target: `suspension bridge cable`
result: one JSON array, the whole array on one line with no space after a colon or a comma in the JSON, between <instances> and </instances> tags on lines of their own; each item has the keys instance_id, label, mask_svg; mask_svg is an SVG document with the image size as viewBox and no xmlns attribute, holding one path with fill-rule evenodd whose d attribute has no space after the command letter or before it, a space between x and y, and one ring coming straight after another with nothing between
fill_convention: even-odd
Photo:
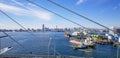
<instances>
[{"instance_id":1,"label":"suspension bridge cable","mask_svg":"<svg viewBox=\"0 0 120 58\"><path fill-rule=\"evenodd\" d=\"M2 36L0 36L0 38L3 38L8 36L6 35Z\"/></svg>"},{"instance_id":2,"label":"suspension bridge cable","mask_svg":"<svg viewBox=\"0 0 120 58\"><path fill-rule=\"evenodd\" d=\"M1 14L2 13L14 22L25 30L28 30L26 28L19 23L14 19L7 14L3 11L0 9ZM30 30L27 32L36 37L33 33L30 32ZM37 38L38 38L38 37L37 36Z\"/></svg>"},{"instance_id":3,"label":"suspension bridge cable","mask_svg":"<svg viewBox=\"0 0 120 58\"><path fill-rule=\"evenodd\" d=\"M8 15L4 12L1 10L0 11L4 14L9 18L11 19L17 24L21 27L25 29L26 31L26 28L20 24ZM4 35L5 33L7 37L8 36L14 41L22 47L23 47L20 43L15 40L10 36L6 33L4 31ZM6 36L1 36L3 37L0 37L1 38L5 37ZM61 54L57 52L55 52L58 54ZM50 43L47 45L50 46ZM48 50L48 54L49 56L49 52ZM33 33L33 35L34 35L34 34ZM50 39L51 41L51 38ZM49 50L49 47L48 48Z\"/></svg>"},{"instance_id":4,"label":"suspension bridge cable","mask_svg":"<svg viewBox=\"0 0 120 58\"><path fill-rule=\"evenodd\" d=\"M26 28L16 21L11 17L4 12L0 9L1 14L2 13L14 22L24 29L27 30ZM9 35L5 32L3 31L2 31L4 34L14 41L22 47L27 50L29 49L27 49L22 45ZM29 32L27 33L29 33L35 36L33 33Z\"/></svg>"},{"instance_id":5,"label":"suspension bridge cable","mask_svg":"<svg viewBox=\"0 0 120 58\"><path fill-rule=\"evenodd\" d=\"M12 37L4 31L1 31L6 35L12 40L15 42L24 49L27 50L29 50L25 48L22 44L17 41ZM27 51L30 52L32 51Z\"/></svg>"},{"instance_id":6,"label":"suspension bridge cable","mask_svg":"<svg viewBox=\"0 0 120 58\"><path fill-rule=\"evenodd\" d=\"M49 58L50 50L50 46L52 37L51 39L50 37L48 44L48 58Z\"/></svg>"},{"instance_id":7,"label":"suspension bridge cable","mask_svg":"<svg viewBox=\"0 0 120 58\"><path fill-rule=\"evenodd\" d=\"M47 0L50 2L55 5L60 7L72 13L85 19L94 23L107 29L112 31L114 31L105 26L99 23L94 21L91 19L87 18L87 17L77 13L78 12L76 12L65 7L57 3L50 0Z\"/></svg>"},{"instance_id":8,"label":"suspension bridge cable","mask_svg":"<svg viewBox=\"0 0 120 58\"><path fill-rule=\"evenodd\" d=\"M55 54L56 50L56 43L54 39L54 46L53 44L54 48L54 54L52 55L56 56L56 52Z\"/></svg>"},{"instance_id":9,"label":"suspension bridge cable","mask_svg":"<svg viewBox=\"0 0 120 58\"><path fill-rule=\"evenodd\" d=\"M0 10L1 14L2 13L14 22L25 30L28 30L23 26L14 19L4 12L5 11ZM30 30L27 32L36 37L33 33L30 32Z\"/></svg>"},{"instance_id":10,"label":"suspension bridge cable","mask_svg":"<svg viewBox=\"0 0 120 58\"><path fill-rule=\"evenodd\" d=\"M11 17L1 10L0 11L1 12L9 18L14 22L24 29L27 30L27 29L15 20ZM35 35L33 33L29 32L30 33L33 35ZM17 41L12 38L12 39L18 43ZM61 54L59 53L57 52L57 54ZM7 34L7 33L6 32L6 34ZM19 45L20 45L20 44L19 43ZM21 44L21 46L22 46L22 45Z\"/></svg>"},{"instance_id":11,"label":"suspension bridge cable","mask_svg":"<svg viewBox=\"0 0 120 58\"><path fill-rule=\"evenodd\" d=\"M54 47L53 48L51 47L54 53L54 55L55 57L55 53L59 55L61 55L56 49L55 44L56 46L55 39L54 41ZM52 38L51 39L52 41Z\"/></svg>"},{"instance_id":12,"label":"suspension bridge cable","mask_svg":"<svg viewBox=\"0 0 120 58\"><path fill-rule=\"evenodd\" d=\"M114 32L114 31L107 27L97 22L92 20L93 19L90 19L87 17L77 13L78 12L76 12L65 7L53 1L49 0L48 1L55 5L60 7L74 14L83 18L96 24L105 28ZM119 57L118 54L119 47L118 45L117 52L117 58Z\"/></svg>"},{"instance_id":13,"label":"suspension bridge cable","mask_svg":"<svg viewBox=\"0 0 120 58\"><path fill-rule=\"evenodd\" d=\"M24 46L17 41L12 37L5 32L3 30L2 32L15 42L20 46L23 48L26 48Z\"/></svg>"},{"instance_id":14,"label":"suspension bridge cable","mask_svg":"<svg viewBox=\"0 0 120 58\"><path fill-rule=\"evenodd\" d=\"M29 2L37 6L50 12L64 19L77 25L83 27L81 28L89 29L81 25L80 24L73 21L62 16L48 9L37 4L29 0L26 0Z\"/></svg>"},{"instance_id":15,"label":"suspension bridge cable","mask_svg":"<svg viewBox=\"0 0 120 58\"><path fill-rule=\"evenodd\" d=\"M0 11L0 12L7 16L9 18L21 27L25 29L26 29L26 28L16 21L11 17L1 10Z\"/></svg>"},{"instance_id":16,"label":"suspension bridge cable","mask_svg":"<svg viewBox=\"0 0 120 58\"><path fill-rule=\"evenodd\" d=\"M41 8L44 9L52 13L54 13L56 15L66 20L71 22L75 24L78 25L86 29L88 29L85 27L73 21L66 18L48 9L39 5L29 0L27 0L29 2ZM109 28L84 16L79 14L71 10L70 10L64 7L62 7L63 8L85 19L88 20L96 24L100 25L101 26L109 30L114 31L108 28ZM47 0L50 1L50 0ZM59 5L58 5L59 6ZM60 6L61 7L61 6Z\"/></svg>"},{"instance_id":17,"label":"suspension bridge cable","mask_svg":"<svg viewBox=\"0 0 120 58\"><path fill-rule=\"evenodd\" d=\"M119 48L120 46L118 44L117 49L117 58L119 58Z\"/></svg>"}]
</instances>

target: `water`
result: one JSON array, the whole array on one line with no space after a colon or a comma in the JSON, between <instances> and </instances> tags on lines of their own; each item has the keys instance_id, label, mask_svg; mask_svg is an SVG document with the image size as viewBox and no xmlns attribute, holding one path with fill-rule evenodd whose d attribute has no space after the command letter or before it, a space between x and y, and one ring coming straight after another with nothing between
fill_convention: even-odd
<instances>
[{"instance_id":1,"label":"water","mask_svg":"<svg viewBox=\"0 0 120 58\"><path fill-rule=\"evenodd\" d=\"M30 54L31 51L33 53L31 54L40 55L47 55L48 53L48 43L51 37L50 48L50 55L54 55L54 47L55 45L56 52L55 54L58 55L62 55L75 56L86 57L101 58L116 58L117 56L116 57L117 53L116 55L117 51L117 47L115 47L108 45L96 45L96 49L92 50L73 50L69 42L69 40L64 37L64 33L62 32L43 32L45 33L41 32L35 32L32 34L36 34L34 36L31 34L24 32L9 32L8 34L10 35L16 40L24 46L26 48L23 48L21 47L9 38L7 37L1 39L1 48L7 47L9 46L13 46L13 49L3 54ZM120 58L120 52L119 54L119 58ZM1 32L0 35L3 35Z\"/></svg>"}]
</instances>

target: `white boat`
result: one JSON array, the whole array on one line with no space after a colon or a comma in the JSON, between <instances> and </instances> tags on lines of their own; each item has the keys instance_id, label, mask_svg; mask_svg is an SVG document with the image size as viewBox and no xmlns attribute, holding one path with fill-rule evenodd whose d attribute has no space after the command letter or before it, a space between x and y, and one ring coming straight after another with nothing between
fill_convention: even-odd
<instances>
[{"instance_id":1,"label":"white boat","mask_svg":"<svg viewBox=\"0 0 120 58\"><path fill-rule=\"evenodd\" d=\"M7 48L0 49L0 55L4 53L5 53L13 48L14 47L5 47Z\"/></svg>"}]
</instances>

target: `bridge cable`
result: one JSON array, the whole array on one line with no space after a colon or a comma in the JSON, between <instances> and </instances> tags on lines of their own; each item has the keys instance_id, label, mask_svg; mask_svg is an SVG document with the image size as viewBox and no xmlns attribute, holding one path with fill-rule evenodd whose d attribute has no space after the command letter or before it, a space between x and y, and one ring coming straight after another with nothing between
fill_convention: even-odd
<instances>
[{"instance_id":1,"label":"bridge cable","mask_svg":"<svg viewBox=\"0 0 120 58\"><path fill-rule=\"evenodd\" d=\"M48 9L37 4L29 0L26 0L29 2L37 6L50 12L66 20L73 23L86 29L89 29L81 25L80 24L73 21L62 16Z\"/></svg>"},{"instance_id":2,"label":"bridge cable","mask_svg":"<svg viewBox=\"0 0 120 58\"><path fill-rule=\"evenodd\" d=\"M87 18L87 17L77 13L78 12L76 12L65 7L57 3L50 0L47 0L50 2L55 5L64 9L76 15L85 19L94 23L107 29L112 31L114 31L105 26L99 23L94 21L91 19Z\"/></svg>"}]
</instances>

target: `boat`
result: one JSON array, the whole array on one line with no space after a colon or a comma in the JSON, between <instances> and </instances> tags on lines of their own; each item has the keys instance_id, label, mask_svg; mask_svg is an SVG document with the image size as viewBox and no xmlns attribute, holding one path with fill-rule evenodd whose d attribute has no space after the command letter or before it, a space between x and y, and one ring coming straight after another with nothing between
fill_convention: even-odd
<instances>
[{"instance_id":1,"label":"boat","mask_svg":"<svg viewBox=\"0 0 120 58\"><path fill-rule=\"evenodd\" d=\"M83 32L78 32L76 31L71 34L68 34L68 32L65 32L65 37L69 37L70 40L69 41L71 44L74 50L75 49L86 49L93 48L91 49L95 48L95 45L92 39L88 34L84 34Z\"/></svg>"},{"instance_id":2,"label":"boat","mask_svg":"<svg viewBox=\"0 0 120 58\"><path fill-rule=\"evenodd\" d=\"M0 55L4 53L5 53L13 48L14 47L9 46L11 47L5 47L7 48L0 49Z\"/></svg>"},{"instance_id":3,"label":"boat","mask_svg":"<svg viewBox=\"0 0 120 58\"><path fill-rule=\"evenodd\" d=\"M94 42L88 39L86 39L82 41L80 40L70 40L70 42L73 46L74 48L79 49L86 49L91 48L95 48L95 44L93 43Z\"/></svg>"}]
</instances>

